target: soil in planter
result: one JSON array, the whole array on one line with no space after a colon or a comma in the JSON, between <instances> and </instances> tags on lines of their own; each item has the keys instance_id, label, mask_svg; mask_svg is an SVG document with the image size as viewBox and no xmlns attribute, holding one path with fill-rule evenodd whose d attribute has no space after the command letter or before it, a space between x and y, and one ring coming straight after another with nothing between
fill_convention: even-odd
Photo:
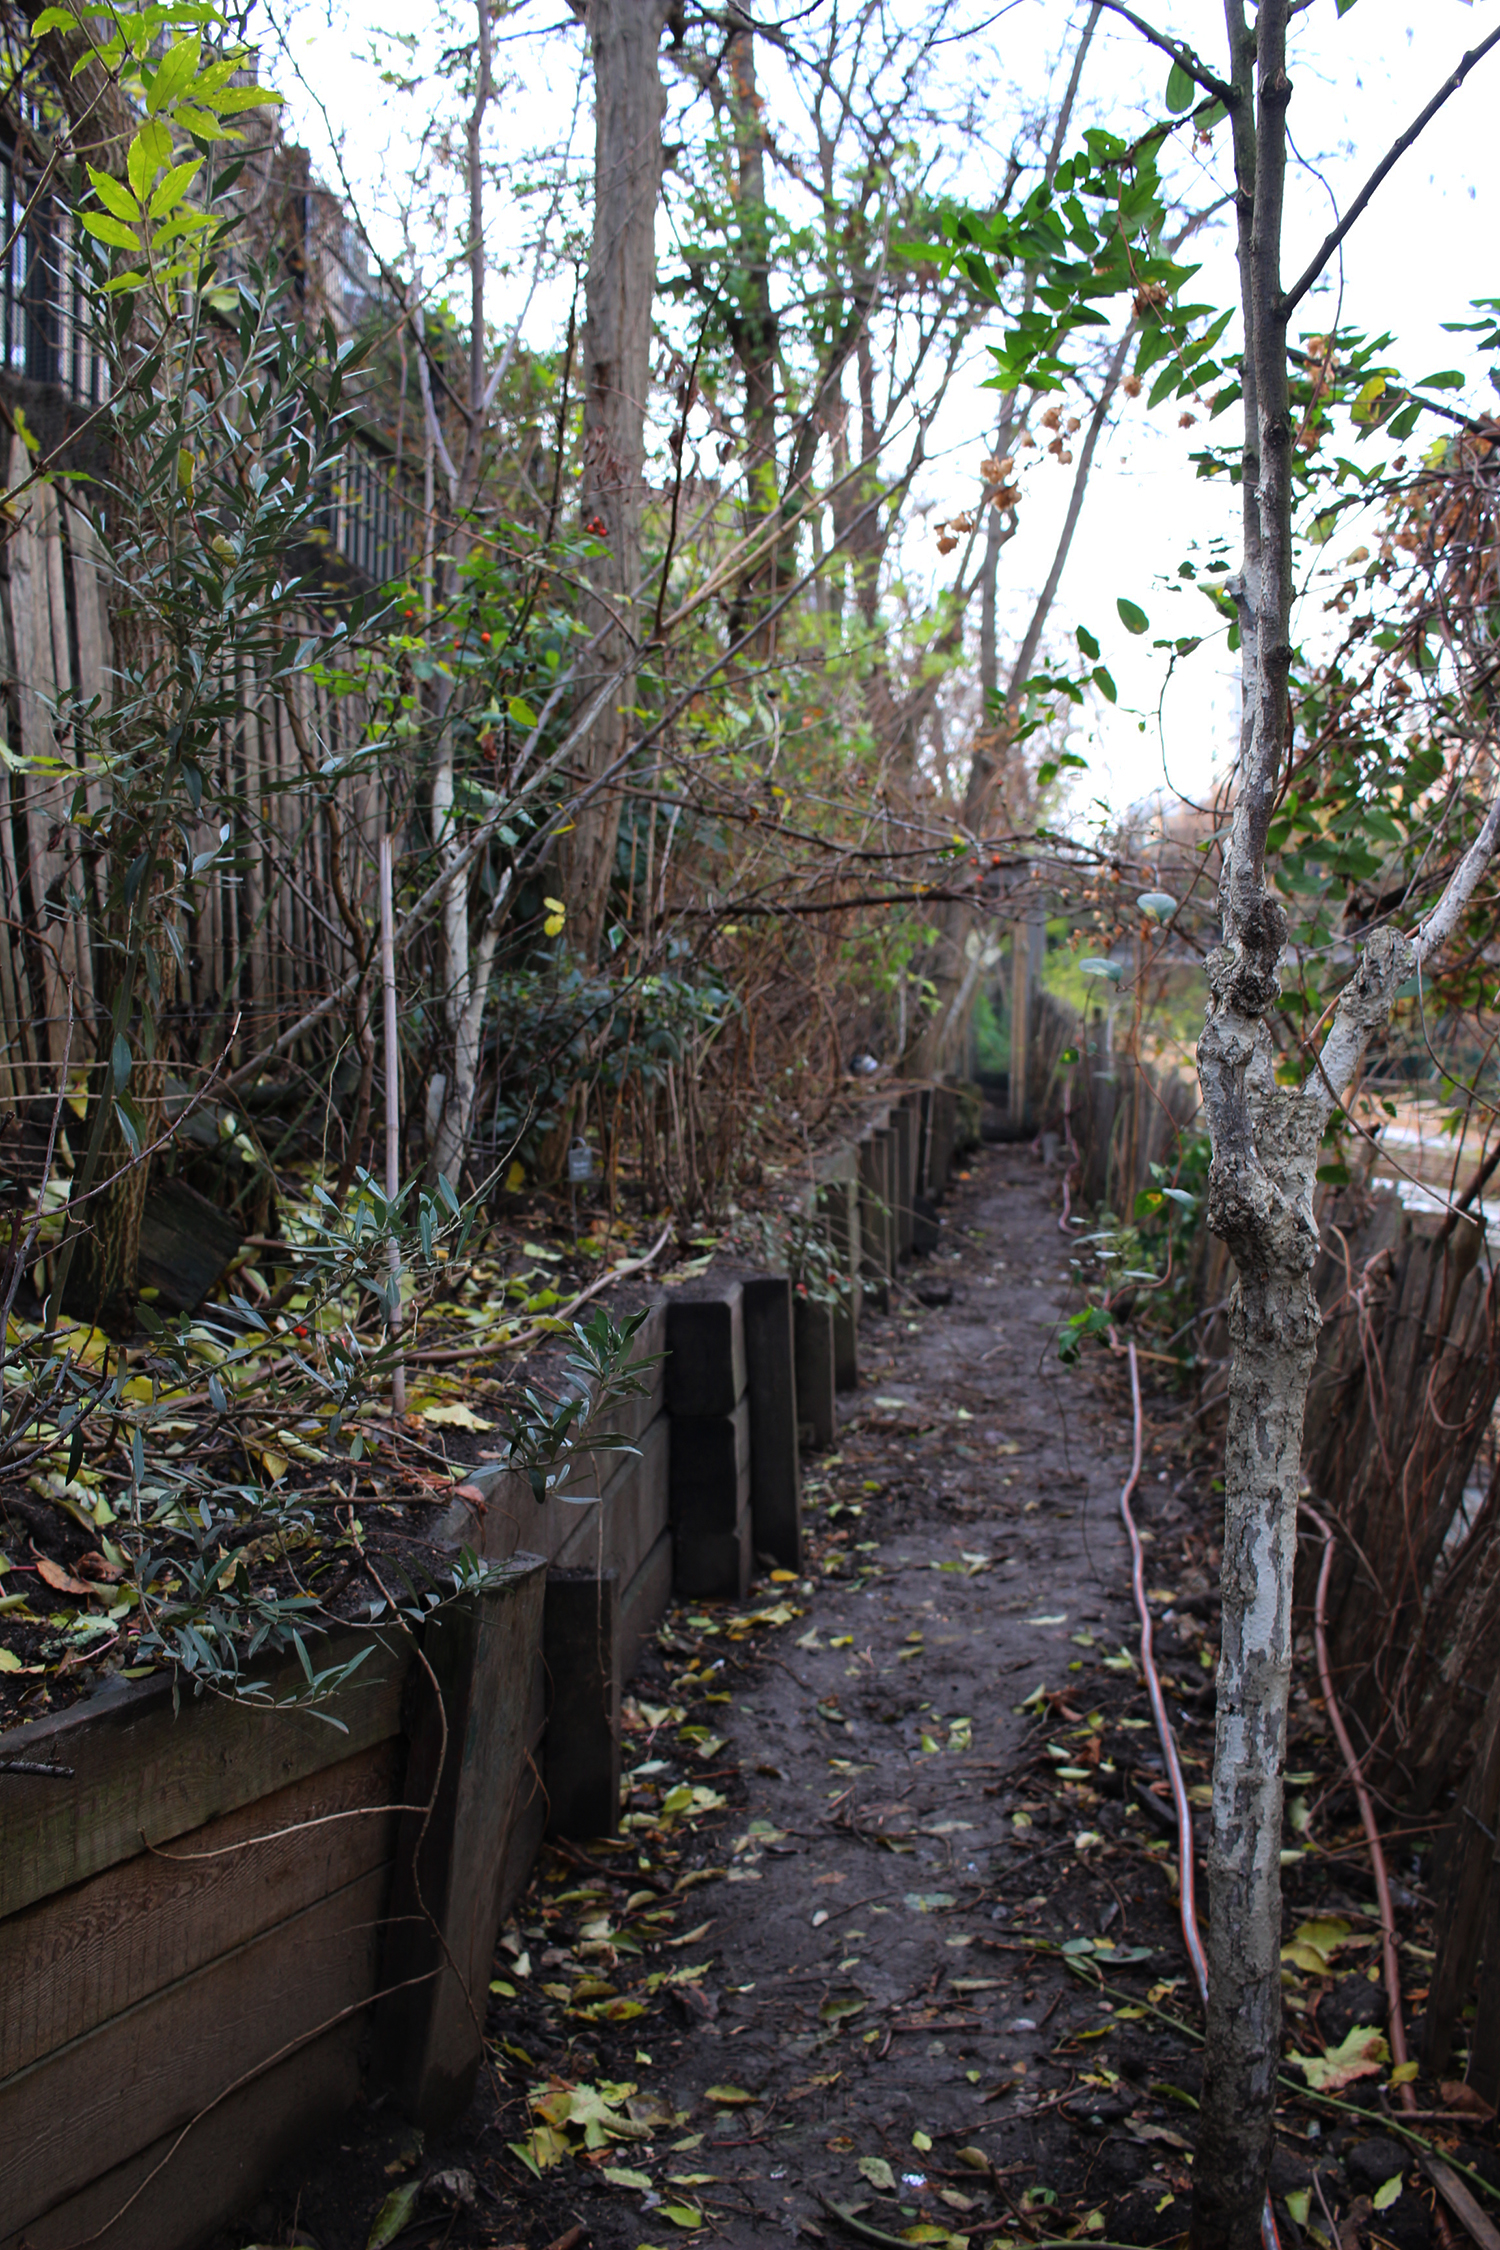
<instances>
[{"instance_id":1,"label":"soil in planter","mask_svg":"<svg viewBox=\"0 0 1500 2250\"><path fill-rule=\"evenodd\" d=\"M672 1613L627 1702L629 1798L621 1837L549 1849L494 1962L488 2071L458 2128L425 2144L384 2105L366 2104L313 2163L297 2167L216 2250L296 2242L359 2250L388 2228L399 2242L636 2250L699 2239L749 2248L772 2240L1021 2243L1040 2238L1164 2244L1185 2229L1199 2067L1198 2011L1178 1929L1170 1816L1142 1683L1116 1497L1128 1458L1128 1391L1107 1355L1059 1368L1054 1327L1074 1302L1052 1186L1024 1150L986 1151L948 1206L940 1250L863 1330L863 1387L844 1407L839 1448L807 1471L812 1556L806 1578L764 1580L744 1614L717 1607ZM1287 1869L1288 2047L1315 2057L1379 2009L1371 1895L1319 1707L1298 1686L1290 1792L1298 1860ZM1207 1786L1216 1616L1215 1463L1180 1395L1151 1401L1141 1502L1161 1660L1191 1786ZM1357 2239L1421 2250L1432 2238L1431 2197L1386 2129L1386 2071L1352 2080L1322 2103L1297 2096L1290 2068L1273 2183L1288 2245L1325 2202ZM1434 2128L1455 2158L1500 2189L1493 2121L1459 2113ZM1428 1934L1409 1844L1395 1847L1415 2009ZM1458 2097L1422 2085L1423 2109Z\"/></svg>"}]
</instances>

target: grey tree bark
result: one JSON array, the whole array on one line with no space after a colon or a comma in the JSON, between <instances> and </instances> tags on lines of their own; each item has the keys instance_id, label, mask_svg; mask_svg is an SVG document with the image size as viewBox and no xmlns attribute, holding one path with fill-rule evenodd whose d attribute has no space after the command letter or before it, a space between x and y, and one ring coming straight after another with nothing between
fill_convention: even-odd
<instances>
[{"instance_id":1,"label":"grey tree bark","mask_svg":"<svg viewBox=\"0 0 1500 2250\"><path fill-rule=\"evenodd\" d=\"M584 363L582 512L585 525L596 524L602 548L582 608L583 624L597 640L597 674L621 673L622 684L583 741L575 779L585 790L615 764L627 746L635 701L635 663L641 642L641 503L655 271L655 226L662 171L661 127L666 105L657 56L668 11L666 0L588 0L583 12L591 40L596 100L595 194L583 348ZM619 788L597 789L581 811L564 860L565 895L573 944L586 959L595 958L603 932L620 817ZM583 681L581 701L592 691Z\"/></svg>"}]
</instances>

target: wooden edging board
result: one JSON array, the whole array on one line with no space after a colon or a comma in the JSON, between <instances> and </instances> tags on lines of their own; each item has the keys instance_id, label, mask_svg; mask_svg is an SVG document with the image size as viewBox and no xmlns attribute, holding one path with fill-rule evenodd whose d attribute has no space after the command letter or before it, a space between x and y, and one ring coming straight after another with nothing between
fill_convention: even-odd
<instances>
[{"instance_id":1,"label":"wooden edging board","mask_svg":"<svg viewBox=\"0 0 1500 2250\"><path fill-rule=\"evenodd\" d=\"M274 2166L350 2104L374 2041L377 2071L423 2119L460 2107L477 2071L506 1844L522 1770L530 1685L540 1653L542 1557L518 1554L484 1592L455 1595L420 1632L339 1630L319 1648L335 1664L365 1644L372 1652L324 1713L186 1695L175 1712L169 1680L126 1683L0 1738L0 1755L55 1769L0 1774L0 2250L138 2249L181 2250L230 2216ZM272 1698L285 1699L302 1675L296 1670L269 1682Z\"/></svg>"}]
</instances>

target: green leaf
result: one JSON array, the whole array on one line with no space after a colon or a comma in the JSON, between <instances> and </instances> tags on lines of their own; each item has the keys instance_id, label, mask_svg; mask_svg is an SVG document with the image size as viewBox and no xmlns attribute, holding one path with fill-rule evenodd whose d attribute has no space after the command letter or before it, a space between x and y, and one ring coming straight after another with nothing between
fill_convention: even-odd
<instances>
[{"instance_id":1,"label":"green leaf","mask_svg":"<svg viewBox=\"0 0 1500 2250\"><path fill-rule=\"evenodd\" d=\"M1124 597L1118 597L1116 606L1119 616L1128 631L1134 635L1141 635L1149 629L1149 617L1138 605Z\"/></svg>"},{"instance_id":2,"label":"green leaf","mask_svg":"<svg viewBox=\"0 0 1500 2250\"><path fill-rule=\"evenodd\" d=\"M150 199L149 214L152 219L164 219L182 200L201 167L201 159L195 159L172 166L155 190ZM200 223L206 223L205 215L197 214Z\"/></svg>"},{"instance_id":3,"label":"green leaf","mask_svg":"<svg viewBox=\"0 0 1500 2250\"><path fill-rule=\"evenodd\" d=\"M1174 60L1168 79L1165 97L1166 107L1171 114L1177 115L1191 108L1197 95L1197 86L1193 77L1180 62Z\"/></svg>"},{"instance_id":4,"label":"green leaf","mask_svg":"<svg viewBox=\"0 0 1500 2250\"><path fill-rule=\"evenodd\" d=\"M1113 705L1117 702L1117 687L1110 672L1102 665L1097 665L1092 672L1093 681L1108 702Z\"/></svg>"},{"instance_id":5,"label":"green leaf","mask_svg":"<svg viewBox=\"0 0 1500 2250\"><path fill-rule=\"evenodd\" d=\"M1382 2212L1390 2208L1400 2197L1403 2191L1404 2181L1403 2175L1398 2172L1382 2184L1376 2191L1372 2199L1374 2209Z\"/></svg>"},{"instance_id":6,"label":"green leaf","mask_svg":"<svg viewBox=\"0 0 1500 2250\"><path fill-rule=\"evenodd\" d=\"M140 253L142 246L139 236L129 227L119 220L104 214L86 211L81 214L83 227L97 239L111 246Z\"/></svg>"},{"instance_id":7,"label":"green leaf","mask_svg":"<svg viewBox=\"0 0 1500 2250\"><path fill-rule=\"evenodd\" d=\"M409 2223L421 2193L422 2182L417 2178L393 2190L380 2207L367 2240L366 2250L385 2250Z\"/></svg>"},{"instance_id":8,"label":"green leaf","mask_svg":"<svg viewBox=\"0 0 1500 2250\"><path fill-rule=\"evenodd\" d=\"M1124 971L1122 965L1105 957L1087 957L1079 965L1084 974L1105 979L1117 984L1122 980Z\"/></svg>"},{"instance_id":9,"label":"green leaf","mask_svg":"<svg viewBox=\"0 0 1500 2250\"><path fill-rule=\"evenodd\" d=\"M118 1099L113 1104L114 1115L123 1135L133 1161L139 1162L141 1154L141 1143L136 1123L126 1103Z\"/></svg>"},{"instance_id":10,"label":"green leaf","mask_svg":"<svg viewBox=\"0 0 1500 2250\"><path fill-rule=\"evenodd\" d=\"M113 1042L111 1057L111 1069L115 1093L122 1092L128 1082L132 1066L132 1055L129 1041L123 1033L118 1033Z\"/></svg>"},{"instance_id":11,"label":"green leaf","mask_svg":"<svg viewBox=\"0 0 1500 2250\"><path fill-rule=\"evenodd\" d=\"M143 215L141 205L128 189L110 175L91 165L87 167L91 182L101 203L116 216L127 221L138 221Z\"/></svg>"},{"instance_id":12,"label":"green leaf","mask_svg":"<svg viewBox=\"0 0 1500 2250\"><path fill-rule=\"evenodd\" d=\"M1064 1064L1076 1064L1079 1059L1079 1049L1071 1046L1063 1050L1059 1059Z\"/></svg>"},{"instance_id":13,"label":"green leaf","mask_svg":"<svg viewBox=\"0 0 1500 2250\"><path fill-rule=\"evenodd\" d=\"M537 715L528 703L520 695L508 698L508 712L513 723L529 730L537 726Z\"/></svg>"},{"instance_id":14,"label":"green leaf","mask_svg":"<svg viewBox=\"0 0 1500 2250\"><path fill-rule=\"evenodd\" d=\"M1087 628L1080 625L1076 629L1076 641L1084 656L1091 660L1097 660L1100 655L1100 646L1097 640Z\"/></svg>"},{"instance_id":15,"label":"green leaf","mask_svg":"<svg viewBox=\"0 0 1500 2250\"><path fill-rule=\"evenodd\" d=\"M32 21L31 30L34 36L39 37L52 30L77 30L78 19L66 9L59 7L48 7Z\"/></svg>"},{"instance_id":16,"label":"green leaf","mask_svg":"<svg viewBox=\"0 0 1500 2250\"><path fill-rule=\"evenodd\" d=\"M131 142L127 157L127 172L132 190L140 203L145 203L159 174L172 163L172 145L170 131L160 119L150 119L142 126Z\"/></svg>"},{"instance_id":17,"label":"green leaf","mask_svg":"<svg viewBox=\"0 0 1500 2250\"><path fill-rule=\"evenodd\" d=\"M201 55L201 38L195 34L175 41L147 88L147 112L153 116L180 99L186 92L196 76Z\"/></svg>"},{"instance_id":18,"label":"green leaf","mask_svg":"<svg viewBox=\"0 0 1500 2250\"><path fill-rule=\"evenodd\" d=\"M880 2193L891 2195L896 2194L896 2183L893 2171L887 2160L878 2156L867 2156L859 2159L857 2169L867 2182Z\"/></svg>"}]
</instances>

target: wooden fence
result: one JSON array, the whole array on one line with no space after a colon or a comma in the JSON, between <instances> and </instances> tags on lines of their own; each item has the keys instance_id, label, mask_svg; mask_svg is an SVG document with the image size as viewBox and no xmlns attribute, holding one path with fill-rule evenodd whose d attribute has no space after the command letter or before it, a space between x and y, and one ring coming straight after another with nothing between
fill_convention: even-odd
<instances>
[{"instance_id":1,"label":"wooden fence","mask_svg":"<svg viewBox=\"0 0 1500 2250\"><path fill-rule=\"evenodd\" d=\"M13 1108L54 1089L68 1041L68 990L72 987L72 1064L93 1055L99 967L94 954L99 908L88 844L71 817L79 790L91 812L102 806L105 782L80 768L69 732L58 728L59 701L69 693L109 700L112 654L102 569L88 520L59 487L28 492L0 552L0 648L7 685L3 703L5 767L0 780L0 1103ZM237 1055L245 1055L306 1012L358 965L354 939L339 916L322 798L332 793L342 833L344 893L373 927L373 865L385 808L380 783L364 778L312 786L281 691L242 681L244 722L220 740L196 847L207 852L219 844L217 801L243 807L243 828L194 886L195 908L181 933L187 962L170 1016L183 1063L218 1061L238 1017ZM331 698L303 672L284 691L316 758L353 747L364 716L360 699ZM24 448L14 440L8 470L13 486L28 473Z\"/></svg>"}]
</instances>

